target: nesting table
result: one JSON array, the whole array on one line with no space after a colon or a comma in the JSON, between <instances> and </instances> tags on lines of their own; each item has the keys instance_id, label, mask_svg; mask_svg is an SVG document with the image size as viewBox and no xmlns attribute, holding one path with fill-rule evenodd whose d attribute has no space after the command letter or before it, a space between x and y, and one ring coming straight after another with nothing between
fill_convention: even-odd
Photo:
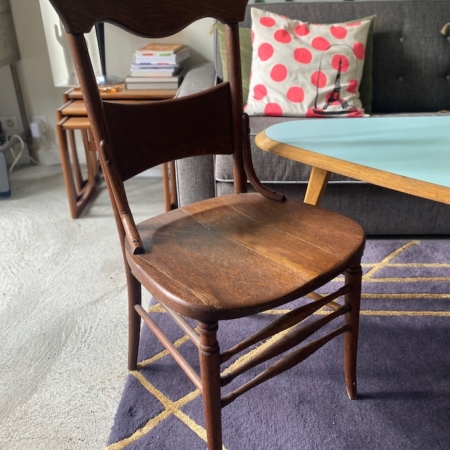
<instances>
[{"instance_id":1,"label":"nesting table","mask_svg":"<svg viewBox=\"0 0 450 450\"><path fill-rule=\"evenodd\" d=\"M305 202L316 205L321 200L332 172L401 192L450 205L450 116L439 116L370 118L340 119L304 119L285 122L274 125L259 133L255 140L257 146L263 150L312 166L312 170L305 197Z\"/></svg>"},{"instance_id":2,"label":"nesting table","mask_svg":"<svg viewBox=\"0 0 450 450\"><path fill-rule=\"evenodd\" d=\"M72 88L63 94L63 104L57 111L57 121L56 130L65 184L69 205L71 217L77 218L91 199L96 189L97 184L100 178L100 168L94 142L80 88ZM173 98L176 94L177 90L125 90L123 83L113 88L106 88L101 90L100 94L102 98L114 101L155 101ZM162 164L165 205L166 211L176 207L176 195L174 169L174 162ZM86 157L86 174L82 171L79 161L75 136L75 132L80 132Z\"/></svg>"}]
</instances>

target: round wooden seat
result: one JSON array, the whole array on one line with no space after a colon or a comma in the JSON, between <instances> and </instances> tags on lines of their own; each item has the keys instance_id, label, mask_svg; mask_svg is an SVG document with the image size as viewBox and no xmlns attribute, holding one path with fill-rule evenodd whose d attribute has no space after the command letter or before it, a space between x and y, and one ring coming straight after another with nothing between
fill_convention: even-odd
<instances>
[{"instance_id":1,"label":"round wooden seat","mask_svg":"<svg viewBox=\"0 0 450 450\"><path fill-rule=\"evenodd\" d=\"M354 257L362 253L364 242L364 233L359 225L342 215L290 199L284 202L278 202L266 199L259 194L235 194L202 201L147 220L137 225L146 253L135 255L127 251L127 258L135 276L152 294L178 313L201 320L233 319L275 307L309 293L312 285L322 284L342 273Z\"/></svg>"}]
</instances>

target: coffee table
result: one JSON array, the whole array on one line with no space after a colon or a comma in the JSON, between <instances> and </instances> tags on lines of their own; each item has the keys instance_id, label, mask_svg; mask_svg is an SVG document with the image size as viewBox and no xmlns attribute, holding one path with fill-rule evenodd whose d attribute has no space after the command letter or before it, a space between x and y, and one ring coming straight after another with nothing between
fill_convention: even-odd
<instances>
[{"instance_id":1,"label":"coffee table","mask_svg":"<svg viewBox=\"0 0 450 450\"><path fill-rule=\"evenodd\" d=\"M421 117L399 117L344 119L306 119L283 122L269 127L257 135L255 141L258 147L266 151L312 166L311 174L304 202L317 205L324 194L331 172L339 174L405 193L447 204L450 204L450 116Z\"/></svg>"}]
</instances>

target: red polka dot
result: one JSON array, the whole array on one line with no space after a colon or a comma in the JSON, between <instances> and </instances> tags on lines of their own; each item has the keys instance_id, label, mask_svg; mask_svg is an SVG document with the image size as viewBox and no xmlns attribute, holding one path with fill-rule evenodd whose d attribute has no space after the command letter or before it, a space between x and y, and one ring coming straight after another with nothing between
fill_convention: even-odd
<instances>
[{"instance_id":1,"label":"red polka dot","mask_svg":"<svg viewBox=\"0 0 450 450\"><path fill-rule=\"evenodd\" d=\"M280 82L284 80L287 76L287 69L285 65L281 64L276 64L272 69L270 75L273 81Z\"/></svg>"},{"instance_id":2,"label":"red polka dot","mask_svg":"<svg viewBox=\"0 0 450 450\"><path fill-rule=\"evenodd\" d=\"M305 36L309 34L310 32L306 24L301 24L296 27L294 31L298 36Z\"/></svg>"},{"instance_id":3,"label":"red polka dot","mask_svg":"<svg viewBox=\"0 0 450 450\"><path fill-rule=\"evenodd\" d=\"M295 103L299 103L303 101L305 96L304 91L300 86L295 86L290 88L287 92L287 97L290 101Z\"/></svg>"},{"instance_id":4,"label":"red polka dot","mask_svg":"<svg viewBox=\"0 0 450 450\"><path fill-rule=\"evenodd\" d=\"M323 72L319 71L315 71L312 75L311 77L311 81L313 85L317 87L322 88L327 84L327 78L325 74Z\"/></svg>"},{"instance_id":5,"label":"red polka dot","mask_svg":"<svg viewBox=\"0 0 450 450\"><path fill-rule=\"evenodd\" d=\"M365 55L365 49L364 45L360 42L356 42L353 46L353 48L355 55L358 59L363 60Z\"/></svg>"},{"instance_id":6,"label":"red polka dot","mask_svg":"<svg viewBox=\"0 0 450 450\"><path fill-rule=\"evenodd\" d=\"M320 108L310 108L306 113L306 117L313 118L323 118L324 116L323 110Z\"/></svg>"},{"instance_id":7,"label":"red polka dot","mask_svg":"<svg viewBox=\"0 0 450 450\"><path fill-rule=\"evenodd\" d=\"M279 42L282 43L288 43L291 41L291 37L288 31L287 31L283 29L278 29L274 34L274 39Z\"/></svg>"},{"instance_id":8,"label":"red polka dot","mask_svg":"<svg viewBox=\"0 0 450 450\"><path fill-rule=\"evenodd\" d=\"M317 37L313 39L311 43L314 49L321 51L329 50L330 44L325 38L321 37Z\"/></svg>"},{"instance_id":9,"label":"red polka dot","mask_svg":"<svg viewBox=\"0 0 450 450\"><path fill-rule=\"evenodd\" d=\"M266 61L271 58L274 52L274 49L272 45L268 43L264 43L259 46L258 50L258 54L259 58L263 61Z\"/></svg>"},{"instance_id":10,"label":"red polka dot","mask_svg":"<svg viewBox=\"0 0 450 450\"><path fill-rule=\"evenodd\" d=\"M275 21L273 18L269 17L262 17L260 20L260 24L267 27L271 27L275 25Z\"/></svg>"},{"instance_id":11,"label":"red polka dot","mask_svg":"<svg viewBox=\"0 0 450 450\"><path fill-rule=\"evenodd\" d=\"M347 26L357 26L361 25L362 22L358 21L356 22L346 23Z\"/></svg>"},{"instance_id":12,"label":"red polka dot","mask_svg":"<svg viewBox=\"0 0 450 450\"><path fill-rule=\"evenodd\" d=\"M294 50L294 59L299 62L303 64L308 64L311 62L312 58L312 54L308 49L304 48L298 48Z\"/></svg>"},{"instance_id":13,"label":"red polka dot","mask_svg":"<svg viewBox=\"0 0 450 450\"><path fill-rule=\"evenodd\" d=\"M255 34L253 30L251 30L251 42L253 43L255 38Z\"/></svg>"},{"instance_id":14,"label":"red polka dot","mask_svg":"<svg viewBox=\"0 0 450 450\"><path fill-rule=\"evenodd\" d=\"M337 39L344 39L347 35L347 29L341 26L331 26L330 29L331 34Z\"/></svg>"},{"instance_id":15,"label":"red polka dot","mask_svg":"<svg viewBox=\"0 0 450 450\"><path fill-rule=\"evenodd\" d=\"M347 88L347 91L354 94L357 94L358 90L358 81L353 79L349 81L349 84Z\"/></svg>"},{"instance_id":16,"label":"red polka dot","mask_svg":"<svg viewBox=\"0 0 450 450\"><path fill-rule=\"evenodd\" d=\"M332 61L332 66L335 70L339 70L339 63L341 72L346 72L349 68L349 61L347 57L343 55L342 55L337 54L333 56Z\"/></svg>"},{"instance_id":17,"label":"red polka dot","mask_svg":"<svg viewBox=\"0 0 450 450\"><path fill-rule=\"evenodd\" d=\"M262 100L267 94L267 90L266 86L262 84L259 84L254 87L254 98L257 100Z\"/></svg>"},{"instance_id":18,"label":"red polka dot","mask_svg":"<svg viewBox=\"0 0 450 450\"><path fill-rule=\"evenodd\" d=\"M275 103L270 103L266 105L264 111L264 115L269 116L282 116L283 112L281 107L279 104Z\"/></svg>"}]
</instances>

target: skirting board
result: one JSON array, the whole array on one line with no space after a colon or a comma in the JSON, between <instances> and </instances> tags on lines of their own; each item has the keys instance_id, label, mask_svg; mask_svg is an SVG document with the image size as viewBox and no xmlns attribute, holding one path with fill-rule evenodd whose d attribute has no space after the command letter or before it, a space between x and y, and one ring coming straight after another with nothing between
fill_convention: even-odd
<instances>
[{"instance_id":1,"label":"skirting board","mask_svg":"<svg viewBox=\"0 0 450 450\"><path fill-rule=\"evenodd\" d=\"M38 159L39 163L43 165L50 165L61 164L60 156L59 151L57 148L48 148L46 149L37 149L36 152Z\"/></svg>"}]
</instances>

